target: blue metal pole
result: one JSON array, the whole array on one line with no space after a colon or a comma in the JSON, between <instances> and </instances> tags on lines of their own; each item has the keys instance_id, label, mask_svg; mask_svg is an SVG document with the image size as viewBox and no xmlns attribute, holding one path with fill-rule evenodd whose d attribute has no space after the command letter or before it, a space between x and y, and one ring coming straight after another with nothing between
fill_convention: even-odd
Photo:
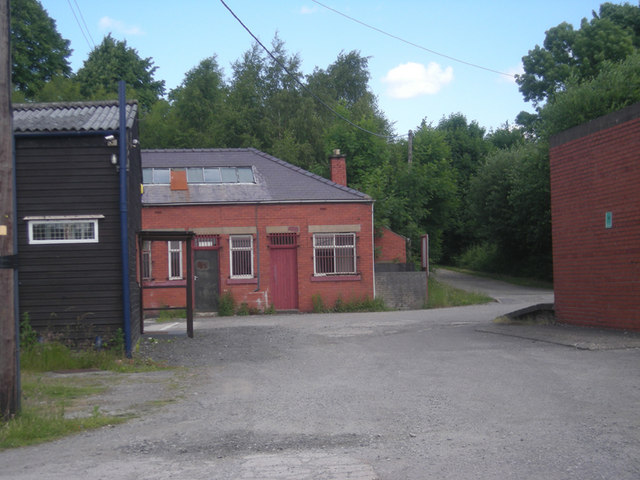
<instances>
[{"instance_id":1,"label":"blue metal pole","mask_svg":"<svg viewBox=\"0 0 640 480\"><path fill-rule=\"evenodd\" d=\"M126 110L126 94L125 83L122 79L119 83L119 154L120 206L121 242L121 253L122 273L123 313L125 352L126 356L130 358L132 354L131 321L129 271L129 256L128 211L127 192L128 188L127 181L127 163Z\"/></svg>"}]
</instances>

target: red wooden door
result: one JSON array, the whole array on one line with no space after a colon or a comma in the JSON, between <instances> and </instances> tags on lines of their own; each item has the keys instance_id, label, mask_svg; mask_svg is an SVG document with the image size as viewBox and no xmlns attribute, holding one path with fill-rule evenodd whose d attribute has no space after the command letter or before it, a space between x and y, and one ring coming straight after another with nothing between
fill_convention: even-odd
<instances>
[{"instance_id":1,"label":"red wooden door","mask_svg":"<svg viewBox=\"0 0 640 480\"><path fill-rule=\"evenodd\" d=\"M274 246L270 249L271 259L271 294L274 307L278 310L289 310L298 308L298 292L297 269L297 247L292 247Z\"/></svg>"}]
</instances>

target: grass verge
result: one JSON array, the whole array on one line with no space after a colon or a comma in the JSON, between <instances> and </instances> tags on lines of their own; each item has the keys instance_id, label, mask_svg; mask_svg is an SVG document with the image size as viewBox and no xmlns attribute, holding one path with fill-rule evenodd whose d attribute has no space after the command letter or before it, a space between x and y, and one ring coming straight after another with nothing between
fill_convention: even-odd
<instances>
[{"instance_id":1,"label":"grass verge","mask_svg":"<svg viewBox=\"0 0 640 480\"><path fill-rule=\"evenodd\" d=\"M428 300L426 308L441 308L459 306L463 306L493 302L492 298L480 293L472 292L468 292L464 290L458 289L440 282L430 276L428 282L429 289L428 292Z\"/></svg>"},{"instance_id":2,"label":"grass verge","mask_svg":"<svg viewBox=\"0 0 640 480\"><path fill-rule=\"evenodd\" d=\"M22 409L15 417L5 422L0 421L0 449L14 448L42 443L87 430L123 423L131 417L108 415L101 413L98 406L94 406L90 416L71 418L64 414L75 405L93 395L102 393L108 388L105 384L89 377L72 375L63 377L52 376L47 372L95 369L126 373L156 370L160 367L149 362L126 358L121 354L114 351L76 351L56 342L28 346L21 351L21 359Z\"/></svg>"}]
</instances>

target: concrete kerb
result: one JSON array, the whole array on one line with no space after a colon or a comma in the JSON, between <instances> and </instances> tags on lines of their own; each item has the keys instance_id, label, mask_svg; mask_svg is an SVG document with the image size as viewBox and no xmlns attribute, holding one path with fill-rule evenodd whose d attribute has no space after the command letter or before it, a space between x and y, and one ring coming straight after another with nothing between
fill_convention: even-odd
<instances>
[{"instance_id":1,"label":"concrete kerb","mask_svg":"<svg viewBox=\"0 0 640 480\"><path fill-rule=\"evenodd\" d=\"M609 350L632 349L640 348L640 333L634 332L552 323L548 324L530 324L515 321L510 323L495 323L477 327L476 331L486 333L497 334L570 347L582 350Z\"/></svg>"}]
</instances>

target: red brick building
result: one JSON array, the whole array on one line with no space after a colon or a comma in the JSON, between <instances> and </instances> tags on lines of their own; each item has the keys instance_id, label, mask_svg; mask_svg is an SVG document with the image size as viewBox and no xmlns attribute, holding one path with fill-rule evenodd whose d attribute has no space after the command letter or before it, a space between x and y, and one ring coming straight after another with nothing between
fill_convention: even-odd
<instances>
[{"instance_id":1,"label":"red brick building","mask_svg":"<svg viewBox=\"0 0 640 480\"><path fill-rule=\"evenodd\" d=\"M405 264L407 261L406 246L407 248L407 238L394 232L386 227L382 227L376 231L375 238L375 259L376 263L384 263Z\"/></svg>"},{"instance_id":2,"label":"red brick building","mask_svg":"<svg viewBox=\"0 0 640 480\"><path fill-rule=\"evenodd\" d=\"M640 103L566 131L552 137L550 142L551 196L555 301L556 317L562 322L582 325L640 330Z\"/></svg>"},{"instance_id":3,"label":"red brick building","mask_svg":"<svg viewBox=\"0 0 640 480\"><path fill-rule=\"evenodd\" d=\"M209 149L205 150L142 150L142 163L144 180L142 223L144 232L163 231L193 232L194 307L199 312L217 311L220 295L230 292L237 304L246 303L249 307L262 311L273 305L277 310L312 311L314 295L320 297L325 305L333 305L338 298L349 299L374 298L373 200L367 195L311 173L254 149ZM186 281L186 250L183 242L143 242L141 271L144 287L143 305L145 309L185 306L185 289ZM332 177L346 184L345 159L338 153L332 157Z\"/></svg>"}]
</instances>

